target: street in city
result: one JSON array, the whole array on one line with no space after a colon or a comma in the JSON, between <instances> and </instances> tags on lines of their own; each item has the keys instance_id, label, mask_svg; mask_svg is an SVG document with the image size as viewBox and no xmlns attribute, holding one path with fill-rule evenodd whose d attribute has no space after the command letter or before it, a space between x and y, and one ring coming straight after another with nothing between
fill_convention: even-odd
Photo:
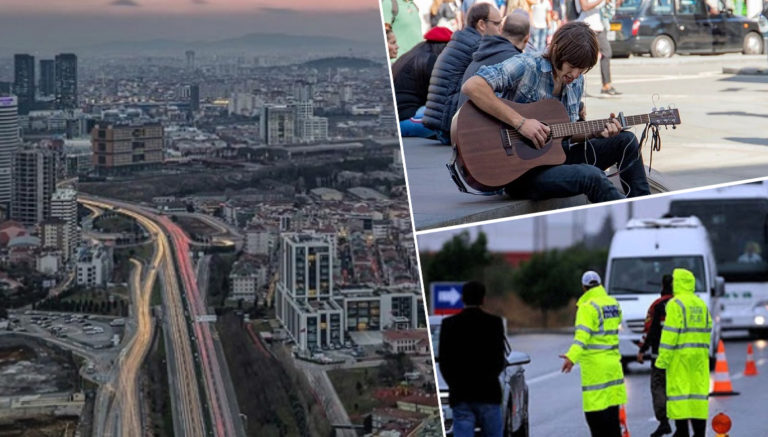
<instances>
[{"instance_id":1,"label":"street in city","mask_svg":"<svg viewBox=\"0 0 768 437\"><path fill-rule=\"evenodd\" d=\"M607 118L611 112L629 115L647 114L655 107L671 107L679 109L681 123L676 129L660 127L662 143L661 150L653 153L652 166L654 178L658 178L670 189L682 189L766 176L764 171L768 163L768 127L765 100L768 95L768 75L723 73L754 67L765 67L767 63L765 55L728 54L715 56L677 56L667 59L639 57L612 60L613 84L623 95L602 97L600 93L600 70L598 65L586 75L586 104L588 120ZM444 164L451 158L451 147L438 145L433 141L416 138L404 138L404 151L415 224L417 230L491 219L583 204L584 198L555 199L537 203L512 201L506 196L472 196L459 192L450 180ZM650 164L649 142L643 149L644 163ZM633 130L639 139L643 126L637 126Z\"/></svg>"},{"instance_id":2,"label":"street in city","mask_svg":"<svg viewBox=\"0 0 768 437\"><path fill-rule=\"evenodd\" d=\"M526 368L526 377L529 388L530 437L547 437L555 435L582 436L587 437L589 433L582 409L579 366L567 375L560 372L562 361L557 355L566 351L572 342L572 334L558 333L513 335L509 340L513 349L530 354L531 362ZM732 436L765 435L768 431L768 425L764 420L765 406L768 402L768 343L764 340L751 340L741 330L725 334L725 344L732 383L735 391L741 393L735 397L710 397L710 419L719 412L727 413L733 420ZM657 423L654 417L650 392L650 364L631 363L625 376L628 398L626 406L629 430L632 436L646 436L655 430ZM745 367L747 344L752 342L759 376L744 376L743 371ZM707 436L715 436L709 423Z\"/></svg>"}]
</instances>

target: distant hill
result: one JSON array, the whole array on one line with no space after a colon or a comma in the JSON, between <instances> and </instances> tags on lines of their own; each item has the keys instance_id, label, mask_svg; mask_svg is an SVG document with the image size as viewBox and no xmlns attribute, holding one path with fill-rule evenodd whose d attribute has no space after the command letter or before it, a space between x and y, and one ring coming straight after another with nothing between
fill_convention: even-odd
<instances>
[{"instance_id":1,"label":"distant hill","mask_svg":"<svg viewBox=\"0 0 768 437\"><path fill-rule=\"evenodd\" d=\"M382 64L370 60L352 57L327 57L306 62L300 65L310 68L321 70L332 68L348 68L353 69L378 68L382 66Z\"/></svg>"},{"instance_id":2,"label":"distant hill","mask_svg":"<svg viewBox=\"0 0 768 437\"><path fill-rule=\"evenodd\" d=\"M121 41L104 43L83 47L73 51L86 55L107 54L119 55L140 53L157 55L162 54L179 54L188 49L194 50L199 54L233 54L254 53L275 54L279 53L292 54L310 54L314 52L321 54L339 53L351 50L382 50L381 44L368 41L357 41L350 39L326 36L310 36L267 33L251 33L240 37L211 41L186 42L168 39L157 39L145 41Z\"/></svg>"}]
</instances>

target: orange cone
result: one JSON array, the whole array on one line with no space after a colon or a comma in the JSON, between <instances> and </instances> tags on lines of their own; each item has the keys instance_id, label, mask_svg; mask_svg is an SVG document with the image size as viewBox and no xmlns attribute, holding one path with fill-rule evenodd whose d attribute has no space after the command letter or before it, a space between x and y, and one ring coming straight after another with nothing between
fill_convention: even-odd
<instances>
[{"instance_id":1,"label":"orange cone","mask_svg":"<svg viewBox=\"0 0 768 437\"><path fill-rule=\"evenodd\" d=\"M756 365L753 354L753 346L749 342L747 350L747 359L745 368L744 372L744 376L754 376L758 375Z\"/></svg>"},{"instance_id":2,"label":"orange cone","mask_svg":"<svg viewBox=\"0 0 768 437\"><path fill-rule=\"evenodd\" d=\"M725 351L723 340L720 340L718 346L716 357L715 371L713 388L710 396L739 395L739 393L733 391L733 388L731 383Z\"/></svg>"},{"instance_id":3,"label":"orange cone","mask_svg":"<svg viewBox=\"0 0 768 437\"><path fill-rule=\"evenodd\" d=\"M624 437L630 437L629 429L628 429L626 413L624 405L620 405L619 416L622 433L621 436Z\"/></svg>"}]
</instances>

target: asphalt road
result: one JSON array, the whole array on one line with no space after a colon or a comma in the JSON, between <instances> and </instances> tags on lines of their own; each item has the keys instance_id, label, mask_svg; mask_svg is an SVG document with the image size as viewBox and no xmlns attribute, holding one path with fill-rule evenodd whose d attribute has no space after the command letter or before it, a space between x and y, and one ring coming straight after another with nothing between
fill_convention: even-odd
<instances>
[{"instance_id":1,"label":"asphalt road","mask_svg":"<svg viewBox=\"0 0 768 437\"><path fill-rule=\"evenodd\" d=\"M526 376L530 393L529 408L531 437L546 437L559 436L588 437L589 433L582 410L580 383L580 370L578 366L569 374L560 373L561 361L557 356L565 352L572 341L572 335L560 334L529 334L509 337L512 348L531 354L532 362L526 366ZM734 424L731 436L764 435L768 432L768 420L765 416L765 407L768 403L768 341L758 341L754 343L759 376L745 378L742 374L745 364L748 339L738 336L726 340L726 351L734 390L740 392L739 396L711 398L710 407L710 418L719 412L723 412L731 416ZM629 430L632 436L648 436L657 426L653 413L649 386L650 370L649 364L636 364L630 364L630 370L625 376L628 395L627 412ZM709 429L707 436L714 436L714 432Z\"/></svg>"}]
</instances>

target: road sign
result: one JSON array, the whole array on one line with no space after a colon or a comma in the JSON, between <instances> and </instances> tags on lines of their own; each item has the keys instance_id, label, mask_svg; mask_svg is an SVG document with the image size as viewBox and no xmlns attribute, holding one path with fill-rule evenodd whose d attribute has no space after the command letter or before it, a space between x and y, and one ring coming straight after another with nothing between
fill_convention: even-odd
<instances>
[{"instance_id":1,"label":"road sign","mask_svg":"<svg viewBox=\"0 0 768 437\"><path fill-rule=\"evenodd\" d=\"M430 284L432 314L438 315L453 314L457 313L463 309L462 293L463 282L434 282Z\"/></svg>"}]
</instances>

